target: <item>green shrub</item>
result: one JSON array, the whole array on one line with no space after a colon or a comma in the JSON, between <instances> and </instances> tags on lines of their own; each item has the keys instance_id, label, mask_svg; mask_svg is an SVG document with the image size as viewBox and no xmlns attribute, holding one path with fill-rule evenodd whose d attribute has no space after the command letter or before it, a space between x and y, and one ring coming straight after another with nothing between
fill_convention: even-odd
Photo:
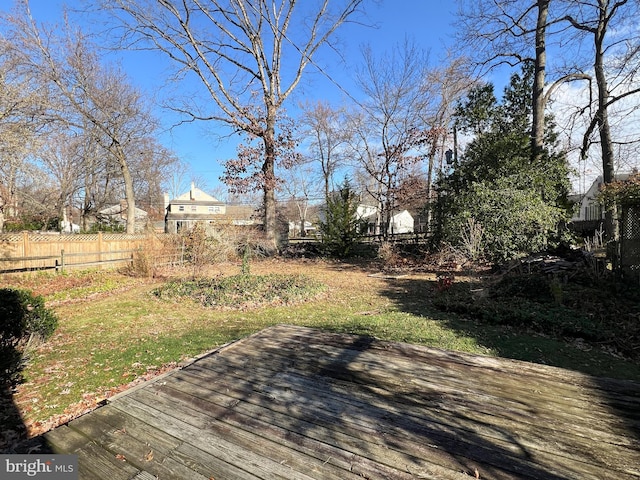
<instances>
[{"instance_id":1,"label":"green shrub","mask_svg":"<svg viewBox=\"0 0 640 480\"><path fill-rule=\"evenodd\" d=\"M24 360L24 350L29 341L34 338L47 339L55 330L58 320L54 313L45 307L43 297L35 296L28 290L4 288L0 290L0 381L14 381Z\"/></svg>"},{"instance_id":2,"label":"green shrub","mask_svg":"<svg viewBox=\"0 0 640 480\"><path fill-rule=\"evenodd\" d=\"M9 288L2 288L0 292L0 332L3 342L10 341L18 342L33 335L46 339L56 330L58 320L54 313L45 307L44 300L41 296L35 296L28 290Z\"/></svg>"}]
</instances>

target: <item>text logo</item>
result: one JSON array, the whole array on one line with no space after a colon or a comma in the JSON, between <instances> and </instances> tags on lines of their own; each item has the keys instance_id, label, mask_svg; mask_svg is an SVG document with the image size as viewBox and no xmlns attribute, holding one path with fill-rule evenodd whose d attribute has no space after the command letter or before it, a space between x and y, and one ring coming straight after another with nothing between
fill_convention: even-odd
<instances>
[{"instance_id":1,"label":"text logo","mask_svg":"<svg viewBox=\"0 0 640 480\"><path fill-rule=\"evenodd\" d=\"M78 479L78 459L77 455L0 455L0 478L9 480L32 479L63 480L69 480Z\"/></svg>"}]
</instances>

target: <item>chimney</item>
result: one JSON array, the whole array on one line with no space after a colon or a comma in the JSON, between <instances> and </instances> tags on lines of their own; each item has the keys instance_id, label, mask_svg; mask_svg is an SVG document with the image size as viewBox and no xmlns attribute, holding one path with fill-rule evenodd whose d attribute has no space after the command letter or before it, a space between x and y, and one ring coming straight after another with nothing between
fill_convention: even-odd
<instances>
[{"instance_id":1,"label":"chimney","mask_svg":"<svg viewBox=\"0 0 640 480\"><path fill-rule=\"evenodd\" d=\"M195 186L194 182L191 182L190 198L192 201L195 200Z\"/></svg>"}]
</instances>

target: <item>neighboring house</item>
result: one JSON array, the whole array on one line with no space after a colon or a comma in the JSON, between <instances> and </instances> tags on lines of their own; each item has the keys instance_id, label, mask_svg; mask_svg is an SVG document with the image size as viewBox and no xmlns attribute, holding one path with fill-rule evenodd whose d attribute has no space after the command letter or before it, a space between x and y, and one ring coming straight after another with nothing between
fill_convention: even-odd
<instances>
[{"instance_id":1,"label":"neighboring house","mask_svg":"<svg viewBox=\"0 0 640 480\"><path fill-rule=\"evenodd\" d=\"M413 233L414 229L414 220L412 215L406 209L398 212L393 212L390 221L388 232L393 234L404 233ZM357 206L356 214L365 226L365 233L372 234L376 234L376 226L380 220L378 217L378 207L361 204Z\"/></svg>"},{"instance_id":2,"label":"neighboring house","mask_svg":"<svg viewBox=\"0 0 640 480\"><path fill-rule=\"evenodd\" d=\"M122 200L119 204L108 207L99 211L96 215L96 222L104 224L121 226L126 229L128 205L126 201ZM145 229L148 213L142 209L135 207L135 228L136 232L140 232Z\"/></svg>"},{"instance_id":3,"label":"neighboring house","mask_svg":"<svg viewBox=\"0 0 640 480\"><path fill-rule=\"evenodd\" d=\"M302 236L301 229L301 221L288 221L288 231L290 237L298 237ZM305 236L314 235L316 231L316 227L309 221L305 221L304 224Z\"/></svg>"},{"instance_id":4,"label":"neighboring house","mask_svg":"<svg viewBox=\"0 0 640 480\"><path fill-rule=\"evenodd\" d=\"M232 225L241 226L262 226L263 221L259 214L259 208L249 205L228 205L226 208L226 216Z\"/></svg>"},{"instance_id":5,"label":"neighboring house","mask_svg":"<svg viewBox=\"0 0 640 480\"><path fill-rule=\"evenodd\" d=\"M203 223L210 225L225 219L226 209L226 205L198 188L192 183L189 191L170 201L165 195L166 210L165 223L165 233L176 233L190 229L198 223Z\"/></svg>"},{"instance_id":6,"label":"neighboring house","mask_svg":"<svg viewBox=\"0 0 640 480\"><path fill-rule=\"evenodd\" d=\"M604 216L604 208L598 201L598 195L603 182L603 176L598 176L593 182L589 189L583 195L572 195L570 198L576 206L574 214L570 221L574 230L586 234L591 235L601 227ZM631 174L627 173L621 173L614 176L614 181L623 181L628 179Z\"/></svg>"},{"instance_id":7,"label":"neighboring house","mask_svg":"<svg viewBox=\"0 0 640 480\"><path fill-rule=\"evenodd\" d=\"M406 210L402 210L402 211L394 213L391 218L389 229L390 233L414 233L414 219L412 215Z\"/></svg>"},{"instance_id":8,"label":"neighboring house","mask_svg":"<svg viewBox=\"0 0 640 480\"><path fill-rule=\"evenodd\" d=\"M61 223L61 232L64 233L79 233L81 229L79 225L68 221L69 220L63 220Z\"/></svg>"},{"instance_id":9,"label":"neighboring house","mask_svg":"<svg viewBox=\"0 0 640 480\"><path fill-rule=\"evenodd\" d=\"M370 235L374 235L380 233L380 224L383 220L379 216L379 210L377 206L370 205L363 203L357 205L355 216L362 225L362 233ZM388 233L392 234L407 233L414 233L414 219L410 212L406 210L396 211L392 213L389 226ZM322 206L319 210L319 219L324 222L325 216L324 211L326 207Z\"/></svg>"}]
</instances>

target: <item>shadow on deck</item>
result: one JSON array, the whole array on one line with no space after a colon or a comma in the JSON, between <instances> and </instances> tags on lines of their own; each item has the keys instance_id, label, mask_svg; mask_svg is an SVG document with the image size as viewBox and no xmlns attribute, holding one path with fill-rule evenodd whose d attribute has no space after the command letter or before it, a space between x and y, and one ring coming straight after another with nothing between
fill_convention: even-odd
<instances>
[{"instance_id":1,"label":"shadow on deck","mask_svg":"<svg viewBox=\"0 0 640 480\"><path fill-rule=\"evenodd\" d=\"M640 479L640 453L634 431L639 423L640 385L630 382L606 381L551 367L376 340L370 337L335 334L299 327L277 325L211 353L182 369L143 385L111 400L107 405L46 434L45 440L54 452L79 454L80 479L186 478L214 479L286 478L297 479L425 478L436 479Z\"/></svg>"}]
</instances>

